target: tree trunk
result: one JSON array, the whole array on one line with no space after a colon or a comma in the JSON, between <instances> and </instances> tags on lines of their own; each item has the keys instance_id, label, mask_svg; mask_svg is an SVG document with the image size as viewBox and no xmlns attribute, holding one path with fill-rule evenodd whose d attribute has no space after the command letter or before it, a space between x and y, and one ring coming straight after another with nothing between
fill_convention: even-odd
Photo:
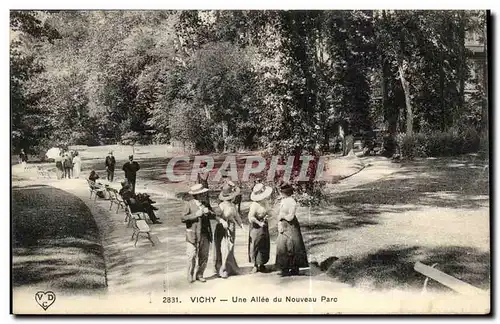
<instances>
[{"instance_id":1,"label":"tree trunk","mask_svg":"<svg viewBox=\"0 0 500 324\"><path fill-rule=\"evenodd\" d=\"M228 128L227 121L223 121L222 124L222 129L223 147L223 152L227 152L228 148L227 146Z\"/></svg>"},{"instance_id":2,"label":"tree trunk","mask_svg":"<svg viewBox=\"0 0 500 324\"><path fill-rule=\"evenodd\" d=\"M410 96L409 83L405 78L403 65L404 64L400 63L398 68L399 70L400 78L402 86L404 92L406 108L406 134L410 137L413 133L413 113Z\"/></svg>"},{"instance_id":3,"label":"tree trunk","mask_svg":"<svg viewBox=\"0 0 500 324\"><path fill-rule=\"evenodd\" d=\"M396 107L391 107L389 104L389 96L390 74L390 70L386 58L384 54L382 54L382 104L384 115L388 125L388 132L389 138L384 144L384 149L389 156L395 153L396 144L396 138L398 126L398 118L399 114Z\"/></svg>"},{"instance_id":4,"label":"tree trunk","mask_svg":"<svg viewBox=\"0 0 500 324\"><path fill-rule=\"evenodd\" d=\"M445 86L444 82L445 78L445 74L443 64L443 54L441 51L440 64L440 68L439 72L440 80L440 99L441 119L441 131L445 131L446 129L446 117L445 96Z\"/></svg>"},{"instance_id":5,"label":"tree trunk","mask_svg":"<svg viewBox=\"0 0 500 324\"><path fill-rule=\"evenodd\" d=\"M488 85L488 54L487 49L488 37L487 33L488 23L488 17L486 13L485 16L484 27L483 31L484 37L483 46L484 50L483 65L483 97L484 95L482 110L482 131L483 135L487 136L489 130L488 113L488 96L489 92Z\"/></svg>"}]
</instances>

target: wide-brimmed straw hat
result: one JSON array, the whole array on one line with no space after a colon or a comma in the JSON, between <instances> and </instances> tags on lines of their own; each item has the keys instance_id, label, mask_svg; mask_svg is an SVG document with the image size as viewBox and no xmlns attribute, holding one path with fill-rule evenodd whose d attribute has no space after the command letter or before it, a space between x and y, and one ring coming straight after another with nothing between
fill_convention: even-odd
<instances>
[{"instance_id":1,"label":"wide-brimmed straw hat","mask_svg":"<svg viewBox=\"0 0 500 324\"><path fill-rule=\"evenodd\" d=\"M209 191L209 189L202 186L202 184L196 184L190 188L189 194L194 195L205 193L205 192Z\"/></svg>"},{"instance_id":2,"label":"wide-brimmed straw hat","mask_svg":"<svg viewBox=\"0 0 500 324\"><path fill-rule=\"evenodd\" d=\"M228 185L230 184L225 184L222 189L219 196L219 200L223 201L232 200L237 196L240 194L240 188L232 186Z\"/></svg>"},{"instance_id":3,"label":"wide-brimmed straw hat","mask_svg":"<svg viewBox=\"0 0 500 324\"><path fill-rule=\"evenodd\" d=\"M273 190L271 187L265 186L261 183L259 183L254 186L250 197L252 201L260 201L264 199L265 199L271 195Z\"/></svg>"}]
</instances>

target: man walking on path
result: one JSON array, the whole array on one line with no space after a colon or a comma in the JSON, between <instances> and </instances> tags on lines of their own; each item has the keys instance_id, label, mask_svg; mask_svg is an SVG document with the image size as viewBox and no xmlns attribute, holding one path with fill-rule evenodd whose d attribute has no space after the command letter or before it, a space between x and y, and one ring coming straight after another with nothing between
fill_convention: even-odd
<instances>
[{"instance_id":1,"label":"man walking on path","mask_svg":"<svg viewBox=\"0 0 500 324\"><path fill-rule=\"evenodd\" d=\"M28 158L28 156L25 152L24 149L21 149L21 151L19 155L19 160L20 164L22 164L23 171L26 170Z\"/></svg>"},{"instance_id":2,"label":"man walking on path","mask_svg":"<svg viewBox=\"0 0 500 324\"><path fill-rule=\"evenodd\" d=\"M63 164L64 170L64 178L71 179L71 177L73 166L72 157L69 152L66 152L64 156Z\"/></svg>"},{"instance_id":3,"label":"man walking on path","mask_svg":"<svg viewBox=\"0 0 500 324\"><path fill-rule=\"evenodd\" d=\"M187 280L190 284L196 280L203 282L207 282L203 275L207 265L209 256L210 244L213 240L210 219L215 219L215 213L208 208L200 199L204 193L208 192L208 188L204 188L200 183L190 188L189 194L194 198L186 203L181 221L186 224L186 235L188 266ZM198 268L195 273L196 257L198 257Z\"/></svg>"},{"instance_id":4,"label":"man walking on path","mask_svg":"<svg viewBox=\"0 0 500 324\"><path fill-rule=\"evenodd\" d=\"M129 161L124 164L122 169L125 173L125 177L128 181L131 186L132 192L135 193L136 183L136 175L138 170L140 170L140 166L134 159L133 155L129 155Z\"/></svg>"},{"instance_id":5,"label":"man walking on path","mask_svg":"<svg viewBox=\"0 0 500 324\"><path fill-rule=\"evenodd\" d=\"M105 162L107 174L107 180L111 182L113 182L114 176L115 167L116 161L112 151L109 151L109 155L106 157Z\"/></svg>"}]
</instances>

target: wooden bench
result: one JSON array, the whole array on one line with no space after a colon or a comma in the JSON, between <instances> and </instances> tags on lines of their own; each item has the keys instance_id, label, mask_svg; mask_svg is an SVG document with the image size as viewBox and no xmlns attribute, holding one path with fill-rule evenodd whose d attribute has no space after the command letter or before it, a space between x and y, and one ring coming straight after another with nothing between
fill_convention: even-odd
<instances>
[{"instance_id":1,"label":"wooden bench","mask_svg":"<svg viewBox=\"0 0 500 324\"><path fill-rule=\"evenodd\" d=\"M92 195L94 194L94 201L96 201L97 197L97 195L99 192L104 194L105 196L106 188L103 186L101 186L94 182L88 179L87 178L87 182L89 187L90 195L89 199L92 199Z\"/></svg>"},{"instance_id":2,"label":"wooden bench","mask_svg":"<svg viewBox=\"0 0 500 324\"><path fill-rule=\"evenodd\" d=\"M426 290L428 279L430 278L461 294L471 296L485 295L487 292L483 290L473 286L445 273L435 269L436 264L429 266L424 264L420 262L415 262L414 270L422 274L427 277L424 283L423 292L427 291Z\"/></svg>"},{"instance_id":3,"label":"wooden bench","mask_svg":"<svg viewBox=\"0 0 500 324\"><path fill-rule=\"evenodd\" d=\"M134 232L133 230L132 239L133 240L135 235L135 240L134 247L136 247L139 237L140 234L146 234L148 239L152 244L154 247L155 243L151 236L151 230L149 226L144 219L138 219L136 218L137 214L133 214L135 215L132 215L132 221Z\"/></svg>"},{"instance_id":4,"label":"wooden bench","mask_svg":"<svg viewBox=\"0 0 500 324\"><path fill-rule=\"evenodd\" d=\"M106 189L108 193L108 196L110 200L110 206L109 210L111 210L113 206L113 204L116 204L117 206L116 212L117 214L120 208L124 208L125 210L125 203L116 189L106 186Z\"/></svg>"},{"instance_id":5,"label":"wooden bench","mask_svg":"<svg viewBox=\"0 0 500 324\"><path fill-rule=\"evenodd\" d=\"M128 204L126 204L125 207L125 214L126 214L125 218L125 222L127 222L127 227L130 227L131 224L133 224L134 219L148 221L152 223L147 214L146 212L140 211L133 212Z\"/></svg>"}]
</instances>

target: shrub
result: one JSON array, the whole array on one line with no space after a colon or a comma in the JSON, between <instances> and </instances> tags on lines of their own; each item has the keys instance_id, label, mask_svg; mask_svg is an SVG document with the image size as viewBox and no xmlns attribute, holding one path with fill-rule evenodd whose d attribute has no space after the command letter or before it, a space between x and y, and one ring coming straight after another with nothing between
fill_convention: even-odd
<instances>
[{"instance_id":1,"label":"shrub","mask_svg":"<svg viewBox=\"0 0 500 324\"><path fill-rule=\"evenodd\" d=\"M124 145L134 145L140 141L141 135L137 132L133 131L129 131L121 136L121 144Z\"/></svg>"},{"instance_id":2,"label":"shrub","mask_svg":"<svg viewBox=\"0 0 500 324\"><path fill-rule=\"evenodd\" d=\"M402 156L407 159L412 159L416 157L427 157L427 140L426 135L420 133L416 133L411 136L409 136L402 134L398 134L396 139L399 150Z\"/></svg>"},{"instance_id":3,"label":"shrub","mask_svg":"<svg viewBox=\"0 0 500 324\"><path fill-rule=\"evenodd\" d=\"M159 133L158 133L153 136L153 142L156 144L169 144L170 142L170 138L169 134Z\"/></svg>"},{"instance_id":4,"label":"shrub","mask_svg":"<svg viewBox=\"0 0 500 324\"><path fill-rule=\"evenodd\" d=\"M236 152L242 149L243 149L244 145L243 141L241 138L233 136L228 136L226 139L226 147L227 151L232 152Z\"/></svg>"}]
</instances>

